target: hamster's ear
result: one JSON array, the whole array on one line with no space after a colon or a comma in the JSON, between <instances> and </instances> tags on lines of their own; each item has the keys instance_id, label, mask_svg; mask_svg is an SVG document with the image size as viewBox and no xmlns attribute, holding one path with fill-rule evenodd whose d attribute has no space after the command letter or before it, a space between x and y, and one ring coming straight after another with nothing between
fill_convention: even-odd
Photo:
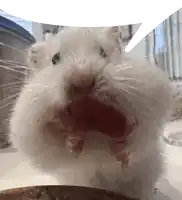
<instances>
[{"instance_id":1,"label":"hamster's ear","mask_svg":"<svg viewBox=\"0 0 182 200\"><path fill-rule=\"evenodd\" d=\"M107 27L102 29L104 30L102 30L105 35L111 39L113 38L114 39L121 40L121 34L120 27L115 26L113 27Z\"/></svg>"},{"instance_id":2,"label":"hamster's ear","mask_svg":"<svg viewBox=\"0 0 182 200\"><path fill-rule=\"evenodd\" d=\"M117 26L113 26L115 27L107 27L102 29L102 33L104 34L104 37L111 41L113 41L116 46L117 44L118 50L119 48L121 53L123 52L122 48L123 44L121 32L121 27Z\"/></svg>"}]
</instances>

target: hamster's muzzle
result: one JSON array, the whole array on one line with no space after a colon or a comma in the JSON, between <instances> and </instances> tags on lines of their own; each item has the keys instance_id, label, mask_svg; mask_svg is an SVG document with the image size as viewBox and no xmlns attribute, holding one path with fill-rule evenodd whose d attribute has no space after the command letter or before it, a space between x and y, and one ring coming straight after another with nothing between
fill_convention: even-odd
<instances>
[{"instance_id":1,"label":"hamster's muzzle","mask_svg":"<svg viewBox=\"0 0 182 200\"><path fill-rule=\"evenodd\" d=\"M94 76L94 72L89 71L87 68L74 67L69 69L68 73L65 76L65 82L67 86L65 90L66 91L66 95L69 101L65 107L60 111L59 116L61 122L68 132L68 136L66 140L67 147L72 151L77 151L82 152L84 142L84 138L88 134L93 133L99 133L104 135L112 141L116 141L125 142L128 135L133 131L134 125L129 122L128 117L120 111L113 106L108 104L102 100L102 93L99 93L98 86L102 88L103 82L108 80L99 80L102 78L98 78L103 75L98 73L97 72L97 76ZM108 89L107 93L109 93L111 89ZM101 96L101 99L98 98L97 95ZM104 84L107 88L107 83Z\"/></svg>"}]
</instances>

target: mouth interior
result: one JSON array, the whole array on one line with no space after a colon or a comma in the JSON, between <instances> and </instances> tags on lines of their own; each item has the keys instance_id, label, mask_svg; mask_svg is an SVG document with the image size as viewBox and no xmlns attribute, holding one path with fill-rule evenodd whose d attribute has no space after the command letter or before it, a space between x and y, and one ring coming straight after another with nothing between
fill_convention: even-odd
<instances>
[{"instance_id":1,"label":"mouth interior","mask_svg":"<svg viewBox=\"0 0 182 200\"><path fill-rule=\"evenodd\" d=\"M127 122L127 120L126 116L121 113L111 106L106 105L96 100L86 97L85 98L73 102L68 105L66 109L67 109L71 123L72 129L78 131L76 132L81 132L96 131L106 135L109 137L114 138L120 138L124 136L130 132L130 128Z\"/></svg>"},{"instance_id":2,"label":"mouth interior","mask_svg":"<svg viewBox=\"0 0 182 200\"><path fill-rule=\"evenodd\" d=\"M126 136L132 133L133 125L129 124L126 116L111 106L110 106L88 97L85 97L81 99L74 101L66 106L65 110L66 114L66 122L69 127L70 132L66 138L65 142L67 147L69 151L74 152L78 154L81 154L84 148L84 137L86 133L91 131L98 132L105 135L114 140L109 140L109 145L112 152L117 154L121 149L126 141ZM64 123L62 118L62 122Z\"/></svg>"}]
</instances>

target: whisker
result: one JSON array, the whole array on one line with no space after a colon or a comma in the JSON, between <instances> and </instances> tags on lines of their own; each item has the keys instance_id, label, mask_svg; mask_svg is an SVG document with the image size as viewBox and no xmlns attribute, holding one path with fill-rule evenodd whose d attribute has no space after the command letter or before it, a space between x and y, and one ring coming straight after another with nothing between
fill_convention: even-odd
<instances>
[{"instance_id":1,"label":"whisker","mask_svg":"<svg viewBox=\"0 0 182 200\"><path fill-rule=\"evenodd\" d=\"M13 100L1 106L0 105L0 109L4 108L12 104Z\"/></svg>"},{"instance_id":2,"label":"whisker","mask_svg":"<svg viewBox=\"0 0 182 200\"><path fill-rule=\"evenodd\" d=\"M117 73L118 72L123 71L129 69L134 67L132 66L130 66L126 65L128 66L121 65L123 66L119 65L117 65L114 67Z\"/></svg>"},{"instance_id":3,"label":"whisker","mask_svg":"<svg viewBox=\"0 0 182 200\"><path fill-rule=\"evenodd\" d=\"M4 60L0 59L0 62L11 65L11 67L18 68L26 69L31 70L35 70L35 69L27 66L20 63L20 64L15 62L7 61L9 60Z\"/></svg>"},{"instance_id":4,"label":"whisker","mask_svg":"<svg viewBox=\"0 0 182 200\"><path fill-rule=\"evenodd\" d=\"M142 93L142 91L137 89L136 87L131 85L132 84L128 84L127 87L127 88L131 90L131 89L136 92L135 93L136 96L141 96L145 93ZM154 96L150 97L154 100L152 101L155 101L155 97ZM147 89L146 87L145 89ZM133 93L134 95L134 93L133 91ZM145 86L145 85L144 84L144 86ZM141 97L141 99L142 99L142 98Z\"/></svg>"},{"instance_id":5,"label":"whisker","mask_svg":"<svg viewBox=\"0 0 182 200\"><path fill-rule=\"evenodd\" d=\"M4 87L8 86L17 85L25 82L23 81L17 81L19 82L14 82L0 85L0 87Z\"/></svg>"},{"instance_id":6,"label":"whisker","mask_svg":"<svg viewBox=\"0 0 182 200\"><path fill-rule=\"evenodd\" d=\"M140 100L143 99L136 94L128 90L123 86L119 88L119 90L125 93L136 97ZM126 96L126 95L125 94L125 96Z\"/></svg>"},{"instance_id":7,"label":"whisker","mask_svg":"<svg viewBox=\"0 0 182 200\"><path fill-rule=\"evenodd\" d=\"M8 98L2 99L2 102L4 102L13 98L19 95L19 93L16 93L16 94L6 97Z\"/></svg>"},{"instance_id":8,"label":"whisker","mask_svg":"<svg viewBox=\"0 0 182 200\"><path fill-rule=\"evenodd\" d=\"M19 90L22 85L23 84L18 84L20 85L14 85L3 88L5 90L12 89L17 90L18 89Z\"/></svg>"},{"instance_id":9,"label":"whisker","mask_svg":"<svg viewBox=\"0 0 182 200\"><path fill-rule=\"evenodd\" d=\"M142 93L139 91L135 90L135 92L133 92L129 90L127 90L124 86L124 84L121 88L120 86L120 91L125 93L126 94L127 94L134 97L140 101L144 102L143 103L143 106L144 104L146 108L149 112L154 108L150 108L147 104L147 102L143 101L142 95L137 95L139 94L136 94L140 92L140 94ZM124 96L127 98L127 95Z\"/></svg>"},{"instance_id":10,"label":"whisker","mask_svg":"<svg viewBox=\"0 0 182 200\"><path fill-rule=\"evenodd\" d=\"M20 50L7 44L0 42L0 45L10 48L21 53L25 53L27 50L28 49L22 50ZM0 46L0 48L1 48L1 47Z\"/></svg>"},{"instance_id":11,"label":"whisker","mask_svg":"<svg viewBox=\"0 0 182 200\"><path fill-rule=\"evenodd\" d=\"M0 62L5 62L10 64L14 64L23 66L27 66L25 64L15 61L12 60L0 59Z\"/></svg>"},{"instance_id":12,"label":"whisker","mask_svg":"<svg viewBox=\"0 0 182 200\"><path fill-rule=\"evenodd\" d=\"M23 81L21 82L25 81L25 77L26 75L25 73L23 77L19 77L14 75L13 78L17 81Z\"/></svg>"},{"instance_id":13,"label":"whisker","mask_svg":"<svg viewBox=\"0 0 182 200\"><path fill-rule=\"evenodd\" d=\"M115 77L114 80L119 81L132 81L132 80L136 82L140 83L141 81L135 78L127 77Z\"/></svg>"},{"instance_id":14,"label":"whisker","mask_svg":"<svg viewBox=\"0 0 182 200\"><path fill-rule=\"evenodd\" d=\"M24 74L22 75L27 75L27 73L23 72L10 68L6 66L0 65L1 68L3 68L7 70L13 71L17 73Z\"/></svg>"},{"instance_id":15,"label":"whisker","mask_svg":"<svg viewBox=\"0 0 182 200\"><path fill-rule=\"evenodd\" d=\"M35 70L35 69L29 67L23 66L18 66L20 65L16 66L11 66L15 68L21 68L19 69L23 68L22 69Z\"/></svg>"}]
</instances>

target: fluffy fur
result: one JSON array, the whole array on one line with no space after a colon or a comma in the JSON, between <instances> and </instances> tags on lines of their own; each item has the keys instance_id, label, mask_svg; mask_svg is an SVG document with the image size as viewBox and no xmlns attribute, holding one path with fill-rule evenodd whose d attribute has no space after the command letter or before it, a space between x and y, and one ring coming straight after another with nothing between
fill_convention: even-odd
<instances>
[{"instance_id":1,"label":"fluffy fur","mask_svg":"<svg viewBox=\"0 0 182 200\"><path fill-rule=\"evenodd\" d=\"M137 197L143 200L148 200L152 198L153 190L162 170L162 158L160 154L159 138L163 130L163 125L168 116L171 104L171 90L168 79L159 69L146 63L141 63L124 57L121 53L121 47L118 41L119 35L115 29L111 28L105 28L101 29L97 28L90 29L84 28L65 28L59 35L55 36L44 43L34 45L30 51L29 60L32 66L36 69L24 86L15 104L13 112L10 121L10 126L11 138L15 146L24 154L30 158L35 166L47 172L52 174L63 184L79 185L106 188L111 189L132 197ZM137 121L137 124L127 139L127 145L123 148L132 153L129 166L122 169L120 163L116 162L115 158L110 152L105 142L107 138L101 134L94 132L86 139L84 153L77 158L66 149L65 142L63 137L65 133L69 132L69 128L65 127L54 118L57 110L65 107L70 100L78 95L75 93L71 98L68 93L70 86L74 84L78 86L88 85L94 80L94 84L92 96L102 102L112 106L127 116L128 121ZM55 65L51 64L52 56L59 52L61 60ZM104 49L107 54L106 58L101 57L99 53L100 45ZM36 60L36 62L32 62L33 55Z\"/></svg>"}]
</instances>

